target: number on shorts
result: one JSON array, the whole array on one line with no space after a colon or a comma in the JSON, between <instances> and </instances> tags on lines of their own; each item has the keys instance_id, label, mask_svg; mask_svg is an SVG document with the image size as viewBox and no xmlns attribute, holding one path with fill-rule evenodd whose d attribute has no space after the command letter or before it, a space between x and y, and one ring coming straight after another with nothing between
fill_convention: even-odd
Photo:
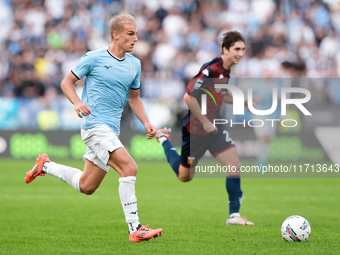
<instances>
[{"instance_id":1,"label":"number on shorts","mask_svg":"<svg viewBox=\"0 0 340 255\"><path fill-rule=\"evenodd\" d=\"M227 130L224 130L223 133L223 135L224 133L226 137L225 138L226 142L231 142L231 144L234 144L233 139L232 141L232 137L231 139Z\"/></svg>"}]
</instances>

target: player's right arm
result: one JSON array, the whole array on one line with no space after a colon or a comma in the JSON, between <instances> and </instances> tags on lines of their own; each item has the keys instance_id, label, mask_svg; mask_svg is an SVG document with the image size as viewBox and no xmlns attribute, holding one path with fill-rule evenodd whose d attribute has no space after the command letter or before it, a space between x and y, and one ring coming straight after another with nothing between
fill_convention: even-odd
<instances>
[{"instance_id":1,"label":"player's right arm","mask_svg":"<svg viewBox=\"0 0 340 255\"><path fill-rule=\"evenodd\" d=\"M78 79L71 71L62 81L60 86L63 92L68 99L74 106L74 108L77 114L81 119L83 114L83 116L88 116L91 112L91 111L87 105L81 101L76 92L74 87L74 83L79 80Z\"/></svg>"},{"instance_id":2,"label":"player's right arm","mask_svg":"<svg viewBox=\"0 0 340 255\"><path fill-rule=\"evenodd\" d=\"M188 106L189 109L202 124L204 129L207 133L216 132L217 132L217 128L216 126L214 127L213 123L204 115L201 114L201 108L196 98L191 96L187 93L186 92L183 98L184 98L184 100Z\"/></svg>"}]
</instances>

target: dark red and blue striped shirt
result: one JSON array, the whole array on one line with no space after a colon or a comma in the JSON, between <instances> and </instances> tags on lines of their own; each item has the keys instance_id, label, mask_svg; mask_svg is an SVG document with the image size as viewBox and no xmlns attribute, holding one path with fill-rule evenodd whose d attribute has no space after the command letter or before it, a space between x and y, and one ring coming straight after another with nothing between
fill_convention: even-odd
<instances>
[{"instance_id":1,"label":"dark red and blue striped shirt","mask_svg":"<svg viewBox=\"0 0 340 255\"><path fill-rule=\"evenodd\" d=\"M214 86L216 84L227 84L230 77L230 70L223 69L223 63L221 57L217 57L209 62L204 64L196 76L192 78L188 84L187 89L187 93L196 99L201 107L201 94L207 94L207 112L206 116L212 123L214 119L220 119L220 108L222 104L222 99L225 94L227 90L223 89L215 89ZM186 125L188 130L191 134L202 135L207 135L207 132L205 132L203 126L199 120L189 111L188 115L188 122Z\"/></svg>"}]
</instances>

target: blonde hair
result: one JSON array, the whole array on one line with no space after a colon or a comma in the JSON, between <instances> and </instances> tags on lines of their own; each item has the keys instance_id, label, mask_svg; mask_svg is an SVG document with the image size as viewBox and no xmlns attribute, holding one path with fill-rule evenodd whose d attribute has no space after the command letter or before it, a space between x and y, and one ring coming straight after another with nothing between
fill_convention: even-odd
<instances>
[{"instance_id":1,"label":"blonde hair","mask_svg":"<svg viewBox=\"0 0 340 255\"><path fill-rule=\"evenodd\" d=\"M111 38L112 40L113 38L113 32L118 31L116 32L120 32L124 29L124 25L133 23L132 24L136 25L136 23L134 17L128 14L119 14L121 15L114 16L110 21L109 26L109 30Z\"/></svg>"}]
</instances>

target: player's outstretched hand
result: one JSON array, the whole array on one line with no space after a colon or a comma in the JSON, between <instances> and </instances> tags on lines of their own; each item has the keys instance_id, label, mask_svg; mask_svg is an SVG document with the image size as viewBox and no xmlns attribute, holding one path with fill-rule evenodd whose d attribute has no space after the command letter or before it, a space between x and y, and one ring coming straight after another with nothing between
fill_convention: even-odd
<instances>
[{"instance_id":1,"label":"player's outstretched hand","mask_svg":"<svg viewBox=\"0 0 340 255\"><path fill-rule=\"evenodd\" d=\"M77 114L81 119L83 115L84 116L89 116L87 115L91 114L91 110L89 108L85 103L81 102L74 104L74 108Z\"/></svg>"},{"instance_id":2,"label":"player's outstretched hand","mask_svg":"<svg viewBox=\"0 0 340 255\"><path fill-rule=\"evenodd\" d=\"M208 133L216 132L218 131L217 127L213 125L213 123L209 121L209 122L204 123L203 126L204 130Z\"/></svg>"},{"instance_id":3,"label":"player's outstretched hand","mask_svg":"<svg viewBox=\"0 0 340 255\"><path fill-rule=\"evenodd\" d=\"M149 123L145 123L144 127L147 133L147 139L153 139L157 130L154 126Z\"/></svg>"}]
</instances>

